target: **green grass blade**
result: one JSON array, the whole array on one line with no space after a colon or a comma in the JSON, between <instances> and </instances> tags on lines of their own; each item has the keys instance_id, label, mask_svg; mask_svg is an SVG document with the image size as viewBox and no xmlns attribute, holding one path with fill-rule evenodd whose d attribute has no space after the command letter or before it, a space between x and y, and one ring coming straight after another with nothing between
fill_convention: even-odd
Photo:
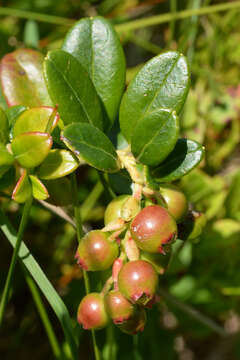
<instances>
[{"instance_id":1,"label":"green grass blade","mask_svg":"<svg viewBox=\"0 0 240 360\"><path fill-rule=\"evenodd\" d=\"M34 301L38 312L41 319L49 340L55 359L59 360L63 358L59 344L50 321L45 307L36 284L29 273L23 265L22 269L24 273L25 279L31 292Z\"/></svg>"},{"instance_id":2,"label":"green grass blade","mask_svg":"<svg viewBox=\"0 0 240 360\"><path fill-rule=\"evenodd\" d=\"M64 332L66 339L71 350L73 360L78 360L78 354L77 345L74 336L73 328L71 323L71 319L68 311L65 305L60 297L46 276L37 262L31 254L29 250L23 242L22 243L19 252L19 256L25 266L31 275L46 298L54 311L60 322ZM0 227L2 231L9 241L14 248L16 243L17 238L15 229L12 226L7 218L0 209Z\"/></svg>"},{"instance_id":3,"label":"green grass blade","mask_svg":"<svg viewBox=\"0 0 240 360\"><path fill-rule=\"evenodd\" d=\"M8 301L9 292L12 284L15 269L18 258L19 251L21 244L24 232L27 225L28 220L31 207L32 203L32 197L31 197L25 202L18 232L16 232L16 240L15 245L8 272L1 299L0 306L0 327L2 324L6 306Z\"/></svg>"},{"instance_id":4,"label":"green grass blade","mask_svg":"<svg viewBox=\"0 0 240 360\"><path fill-rule=\"evenodd\" d=\"M225 11L233 9L237 9L240 8L240 1L230 1L232 2L227 2L209 6L207 6L197 9L188 9L176 12L177 13L166 13L135 20L134 20L120 24L115 25L115 30L120 33L141 28L160 24L170 22L174 20L181 20L189 17L196 16L208 15L217 12Z\"/></svg>"}]
</instances>

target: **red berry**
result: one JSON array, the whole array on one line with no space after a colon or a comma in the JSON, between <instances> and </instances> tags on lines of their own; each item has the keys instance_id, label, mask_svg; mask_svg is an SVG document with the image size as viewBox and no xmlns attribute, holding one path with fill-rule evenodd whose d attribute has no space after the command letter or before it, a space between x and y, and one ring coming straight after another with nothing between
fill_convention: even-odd
<instances>
[{"instance_id":1,"label":"red berry","mask_svg":"<svg viewBox=\"0 0 240 360\"><path fill-rule=\"evenodd\" d=\"M147 319L146 317L146 313L144 309L139 307L135 312L133 316L123 323L118 325L118 326L121 331L130 335L133 335L140 331L143 331Z\"/></svg>"},{"instance_id":2,"label":"red berry","mask_svg":"<svg viewBox=\"0 0 240 360\"><path fill-rule=\"evenodd\" d=\"M119 250L116 241L110 241L108 238L108 233L105 233L99 230L94 230L85 235L81 240L76 253L75 257L78 263L82 268L86 270L93 271L105 270L109 268L113 263L116 258L117 258Z\"/></svg>"},{"instance_id":3,"label":"red berry","mask_svg":"<svg viewBox=\"0 0 240 360\"><path fill-rule=\"evenodd\" d=\"M184 193L176 187L172 185L161 185L160 192L164 199L166 203L167 207L167 209L172 216L173 216L177 223L181 222L186 216L188 212L188 202Z\"/></svg>"},{"instance_id":4,"label":"red berry","mask_svg":"<svg viewBox=\"0 0 240 360\"><path fill-rule=\"evenodd\" d=\"M105 308L104 297L102 294L98 293L90 293L83 298L78 308L77 318L78 322L82 325L84 329L100 329L106 326L108 322L108 315Z\"/></svg>"},{"instance_id":5,"label":"red berry","mask_svg":"<svg viewBox=\"0 0 240 360\"><path fill-rule=\"evenodd\" d=\"M105 300L106 308L111 318L115 324L120 324L124 322L133 316L135 310L133 305L122 295L120 291L116 290L112 290L106 295Z\"/></svg>"},{"instance_id":6,"label":"red berry","mask_svg":"<svg viewBox=\"0 0 240 360\"><path fill-rule=\"evenodd\" d=\"M139 248L145 251L153 253L158 253L156 252L164 253L164 245L169 244L174 241L177 235L177 226L175 221L166 209L158 205L151 205L153 206L148 206L141 210L141 212L136 216L132 222L130 227L131 235L136 242Z\"/></svg>"},{"instance_id":7,"label":"red berry","mask_svg":"<svg viewBox=\"0 0 240 360\"><path fill-rule=\"evenodd\" d=\"M156 291L158 283L158 276L153 266L149 262L142 260L137 260L135 261L131 261L123 265L119 273L118 280L118 284L120 292L128 299L133 303L145 305L152 299Z\"/></svg>"}]
</instances>

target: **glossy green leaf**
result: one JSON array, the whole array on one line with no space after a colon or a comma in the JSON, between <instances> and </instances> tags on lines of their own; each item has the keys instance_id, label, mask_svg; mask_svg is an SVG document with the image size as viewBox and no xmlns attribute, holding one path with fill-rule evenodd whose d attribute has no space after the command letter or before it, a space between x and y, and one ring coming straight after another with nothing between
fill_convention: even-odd
<instances>
[{"instance_id":1,"label":"glossy green leaf","mask_svg":"<svg viewBox=\"0 0 240 360\"><path fill-rule=\"evenodd\" d=\"M65 176L73 172L79 166L79 162L76 158L71 152L66 150L55 149L50 151L47 157L41 165L38 171L38 175L41 179L45 179L48 180L60 178Z\"/></svg>"},{"instance_id":2,"label":"glossy green leaf","mask_svg":"<svg viewBox=\"0 0 240 360\"><path fill-rule=\"evenodd\" d=\"M41 164L42 162L47 156L49 152L52 145L52 138L49 134L45 133L37 132L30 132L21 134L14 138L11 145L12 151L16 159L20 165L26 168L32 168L37 166Z\"/></svg>"},{"instance_id":3,"label":"glossy green leaf","mask_svg":"<svg viewBox=\"0 0 240 360\"><path fill-rule=\"evenodd\" d=\"M31 175L29 176L31 183L32 187L32 191L33 197L39 200L44 200L48 198L49 196L47 189L44 185L38 178L37 176Z\"/></svg>"},{"instance_id":4,"label":"glossy green leaf","mask_svg":"<svg viewBox=\"0 0 240 360\"><path fill-rule=\"evenodd\" d=\"M132 181L127 171L125 169L116 173L110 174L108 175L108 179L111 187L116 194L127 194L131 195L132 194L132 190L131 185L132 185Z\"/></svg>"},{"instance_id":5,"label":"glossy green leaf","mask_svg":"<svg viewBox=\"0 0 240 360\"><path fill-rule=\"evenodd\" d=\"M49 97L43 76L42 65L44 57L40 52L29 49L19 49L9 54L5 55L1 61L0 70L0 78L4 95L9 106L18 105L22 104L29 107L42 106L51 106L51 101Z\"/></svg>"},{"instance_id":6,"label":"glossy green leaf","mask_svg":"<svg viewBox=\"0 0 240 360\"><path fill-rule=\"evenodd\" d=\"M102 101L111 123L113 123L117 114L119 105L125 84L125 59L122 47L118 37L112 25L107 19L98 16L93 18L85 18L76 23L68 33L63 44L62 49L71 54L81 63L90 76L99 96Z\"/></svg>"},{"instance_id":7,"label":"glossy green leaf","mask_svg":"<svg viewBox=\"0 0 240 360\"><path fill-rule=\"evenodd\" d=\"M54 110L52 107L37 107L26 110L22 113L17 119L14 125L13 130L13 137L15 137L23 133L30 132L45 132L47 128L48 122ZM55 127L59 119L59 115L56 115L53 122L53 127L52 125L51 132Z\"/></svg>"},{"instance_id":8,"label":"glossy green leaf","mask_svg":"<svg viewBox=\"0 0 240 360\"><path fill-rule=\"evenodd\" d=\"M0 143L0 166L6 165L10 165L13 164L14 160L14 156L8 152L7 148L4 144Z\"/></svg>"},{"instance_id":9,"label":"glossy green leaf","mask_svg":"<svg viewBox=\"0 0 240 360\"><path fill-rule=\"evenodd\" d=\"M6 144L8 142L9 138L9 129L8 120L6 115L2 108L0 106L0 141L1 143Z\"/></svg>"},{"instance_id":10,"label":"glossy green leaf","mask_svg":"<svg viewBox=\"0 0 240 360\"><path fill-rule=\"evenodd\" d=\"M179 139L176 144L174 149L160 166L153 170L152 173L154 179L160 182L170 182L178 179L190 172L193 168L197 166L202 159L204 154L204 148L198 143L194 141L186 139Z\"/></svg>"},{"instance_id":11,"label":"glossy green leaf","mask_svg":"<svg viewBox=\"0 0 240 360\"><path fill-rule=\"evenodd\" d=\"M54 104L58 104L58 111L65 124L69 124L75 122L88 122L101 129L103 129L103 121L101 104L93 84L87 72L78 61L70 54L61 50L55 50L49 52L44 62L44 75L51 98Z\"/></svg>"},{"instance_id":12,"label":"glossy green leaf","mask_svg":"<svg viewBox=\"0 0 240 360\"><path fill-rule=\"evenodd\" d=\"M131 139L131 149L133 153L137 160L144 164L152 166L156 166L162 162L168 155L173 149L177 141L179 133L179 129L178 118L175 113L168 110L159 109L153 112L147 116L141 119L137 124Z\"/></svg>"},{"instance_id":13,"label":"glossy green leaf","mask_svg":"<svg viewBox=\"0 0 240 360\"><path fill-rule=\"evenodd\" d=\"M75 153L78 158L85 161L92 166L100 170L108 172L114 172L120 169L119 167L117 155L113 145L106 135L98 129L91 125L86 123L79 123L75 124L72 124L66 127L65 128L62 133L62 139L68 148Z\"/></svg>"},{"instance_id":14,"label":"glossy green leaf","mask_svg":"<svg viewBox=\"0 0 240 360\"><path fill-rule=\"evenodd\" d=\"M144 118L148 118L151 113L161 109L175 110L177 114L179 113L182 108L188 92L189 86L189 72L185 57L181 54L175 51L169 51L153 58L144 65L131 82L126 92L123 97L120 109L120 124L123 135L125 136L128 142L130 142L138 121Z\"/></svg>"},{"instance_id":15,"label":"glossy green leaf","mask_svg":"<svg viewBox=\"0 0 240 360\"><path fill-rule=\"evenodd\" d=\"M17 183L13 191L12 195L12 199L19 203L23 203L28 199L29 199L32 193L32 187L26 170L24 170L24 171Z\"/></svg>"}]
</instances>

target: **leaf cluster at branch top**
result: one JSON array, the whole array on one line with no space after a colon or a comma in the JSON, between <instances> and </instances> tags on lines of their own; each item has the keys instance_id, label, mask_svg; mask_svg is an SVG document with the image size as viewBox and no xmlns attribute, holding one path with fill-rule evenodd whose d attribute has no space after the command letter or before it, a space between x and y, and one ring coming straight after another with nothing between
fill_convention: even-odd
<instances>
[{"instance_id":1,"label":"leaf cluster at branch top","mask_svg":"<svg viewBox=\"0 0 240 360\"><path fill-rule=\"evenodd\" d=\"M202 146L194 141L179 139L179 122L178 118L188 93L190 81L189 70L185 57L177 51L169 51L161 54L148 61L136 75L124 93L126 66L124 54L120 41L111 23L102 17L83 18L73 26L64 39L62 49L50 51L44 59L40 52L28 49L20 49L3 57L1 62L0 78L4 95L9 106L5 113L0 110L0 176L6 176L14 164L20 165L22 169L17 185L14 190L14 198L18 201L25 201L26 195L31 192L38 199L48 198L48 192L43 181L55 180L72 172L82 163L86 163L102 171L116 174L115 178L121 176L119 170L126 167L132 179L140 164L149 167L147 183L155 187L157 182L167 182L176 180L186 174L201 161L204 152ZM111 140L115 137L124 139L133 161L131 166L124 165ZM114 123L119 118L121 132L115 130ZM25 195L19 197L22 188ZM30 190L25 192L27 185Z\"/></svg>"}]
</instances>

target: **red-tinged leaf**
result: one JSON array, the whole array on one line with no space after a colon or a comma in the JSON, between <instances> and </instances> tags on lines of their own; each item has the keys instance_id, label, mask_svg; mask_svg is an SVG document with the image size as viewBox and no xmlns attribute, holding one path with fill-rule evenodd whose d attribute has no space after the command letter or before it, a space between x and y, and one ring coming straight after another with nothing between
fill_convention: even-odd
<instances>
[{"instance_id":1,"label":"red-tinged leaf","mask_svg":"<svg viewBox=\"0 0 240 360\"><path fill-rule=\"evenodd\" d=\"M26 110L22 113L17 119L14 125L13 132L13 137L15 137L23 133L30 132L46 132L47 126L50 118L54 110L52 107L37 107ZM53 120L53 123L51 127L51 131L55 128L57 124L59 119L59 115L57 113Z\"/></svg>"},{"instance_id":2,"label":"red-tinged leaf","mask_svg":"<svg viewBox=\"0 0 240 360\"><path fill-rule=\"evenodd\" d=\"M43 77L42 66L44 56L40 52L29 49L19 49L9 54L5 55L1 61L0 68L0 77L3 93L9 106L22 104L29 107L44 106L51 106L52 104L47 91Z\"/></svg>"},{"instance_id":3,"label":"red-tinged leaf","mask_svg":"<svg viewBox=\"0 0 240 360\"><path fill-rule=\"evenodd\" d=\"M25 169L24 171L17 183L13 191L12 195L12 199L19 203L23 203L30 198L30 197L32 193L32 189L27 172Z\"/></svg>"},{"instance_id":4,"label":"red-tinged leaf","mask_svg":"<svg viewBox=\"0 0 240 360\"><path fill-rule=\"evenodd\" d=\"M33 197L39 200L44 200L48 198L49 196L47 188L44 185L37 177L38 176L30 175L30 181L31 181Z\"/></svg>"}]
</instances>

